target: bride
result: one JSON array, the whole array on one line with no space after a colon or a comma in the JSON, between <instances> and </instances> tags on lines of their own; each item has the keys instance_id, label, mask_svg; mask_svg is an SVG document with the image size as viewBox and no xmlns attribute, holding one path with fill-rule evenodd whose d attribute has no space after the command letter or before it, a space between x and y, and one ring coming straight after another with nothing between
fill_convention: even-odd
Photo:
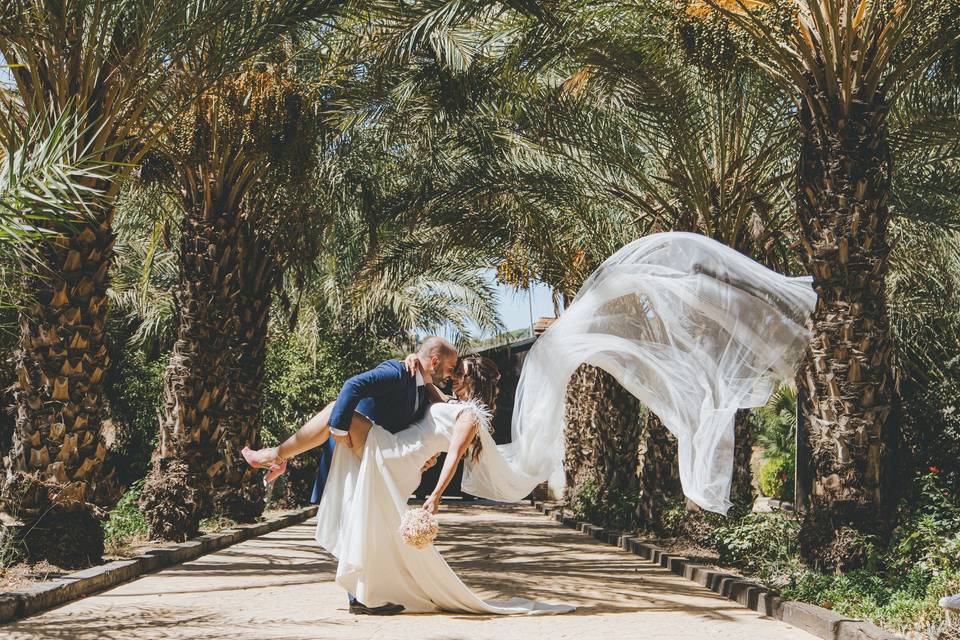
<instances>
[{"instance_id":1,"label":"bride","mask_svg":"<svg viewBox=\"0 0 960 640\"><path fill-rule=\"evenodd\" d=\"M337 446L317 515L316 539L320 545L338 559L336 583L369 607L398 604L411 614L438 610L493 614L541 614L570 612L575 608L515 598L507 601L483 601L460 580L432 544L420 550L403 542L398 531L409 497L420 483L423 465L440 452L448 452L436 486L422 507L436 515L444 492L462 459L467 470L480 464L485 449L496 450L490 433L492 413L498 391L499 372L492 360L477 355L460 359L452 377L455 397L431 405L423 417L395 435L356 412L350 427L352 447ZM301 453L299 449L326 441L330 428L324 425L321 435L305 445L284 449L284 458ZM250 452L260 464L267 466L279 456L278 448ZM428 373L421 371L426 385L433 383ZM304 441L293 435L288 443Z\"/></svg>"}]
</instances>

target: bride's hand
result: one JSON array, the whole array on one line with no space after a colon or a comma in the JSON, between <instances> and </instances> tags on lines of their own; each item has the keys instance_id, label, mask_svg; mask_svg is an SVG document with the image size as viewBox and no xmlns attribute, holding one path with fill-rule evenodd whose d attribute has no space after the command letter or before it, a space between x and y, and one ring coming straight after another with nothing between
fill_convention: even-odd
<instances>
[{"instance_id":1,"label":"bride's hand","mask_svg":"<svg viewBox=\"0 0 960 640\"><path fill-rule=\"evenodd\" d=\"M425 510L435 515L439 512L439 508L441 497L431 494L425 501L422 507Z\"/></svg>"},{"instance_id":2,"label":"bride's hand","mask_svg":"<svg viewBox=\"0 0 960 640\"><path fill-rule=\"evenodd\" d=\"M419 368L419 360L416 354L412 354L407 355L403 362L404 366L411 377L415 376Z\"/></svg>"}]
</instances>

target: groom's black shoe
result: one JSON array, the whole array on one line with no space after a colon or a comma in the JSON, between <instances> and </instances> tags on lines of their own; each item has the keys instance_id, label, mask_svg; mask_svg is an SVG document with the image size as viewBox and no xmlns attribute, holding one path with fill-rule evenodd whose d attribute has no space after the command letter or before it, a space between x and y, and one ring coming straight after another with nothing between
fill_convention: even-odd
<instances>
[{"instance_id":1,"label":"groom's black shoe","mask_svg":"<svg viewBox=\"0 0 960 640\"><path fill-rule=\"evenodd\" d=\"M376 607L369 607L358 602L350 604L349 609L350 613L354 614L371 615L395 615L404 611L405 607L402 605L390 603Z\"/></svg>"}]
</instances>

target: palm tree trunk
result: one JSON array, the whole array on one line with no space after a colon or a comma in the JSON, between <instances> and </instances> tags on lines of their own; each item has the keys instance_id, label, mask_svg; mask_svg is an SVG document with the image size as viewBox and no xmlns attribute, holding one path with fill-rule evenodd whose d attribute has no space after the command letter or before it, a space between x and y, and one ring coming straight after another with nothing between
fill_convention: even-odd
<instances>
[{"instance_id":1,"label":"palm tree trunk","mask_svg":"<svg viewBox=\"0 0 960 640\"><path fill-rule=\"evenodd\" d=\"M734 473L731 488L731 502L740 507L749 509L753 503L754 495L752 482L753 478L750 464L752 456L754 443L754 432L748 409L739 409L735 415L735 438L734 461Z\"/></svg>"},{"instance_id":2,"label":"palm tree trunk","mask_svg":"<svg viewBox=\"0 0 960 640\"><path fill-rule=\"evenodd\" d=\"M595 394L591 392L596 383L596 374L592 367L584 365L576 370L569 383L566 394L565 417L565 454L564 467L566 479L566 502L571 503L581 494L585 483L594 482L596 456L592 450L592 439L586 432L594 427L592 418L597 412Z\"/></svg>"},{"instance_id":3,"label":"palm tree trunk","mask_svg":"<svg viewBox=\"0 0 960 640\"><path fill-rule=\"evenodd\" d=\"M568 490L573 498L582 493L588 482L595 491L596 516L604 521L597 524L627 528L635 525L636 515L624 513L629 504L630 511L638 490L637 457L643 423L641 419L643 409L638 400L616 382L614 378L603 370L583 364L573 376L567 395L566 416L566 453L565 466Z\"/></svg>"},{"instance_id":4,"label":"palm tree trunk","mask_svg":"<svg viewBox=\"0 0 960 640\"><path fill-rule=\"evenodd\" d=\"M153 536L180 541L196 534L201 519L212 514L212 487L221 485L226 463L221 453L233 420L233 399L230 393L237 375L237 360L233 349L241 323L237 303L240 294L239 269L239 223L234 213L210 214L208 209L200 205L187 209L182 223L180 253L180 280L175 291L178 314L178 334L164 379L164 408L154 466L144 487L141 502Z\"/></svg>"},{"instance_id":5,"label":"palm tree trunk","mask_svg":"<svg viewBox=\"0 0 960 640\"><path fill-rule=\"evenodd\" d=\"M273 292L282 277L271 240L248 222L259 217L240 214L207 215L201 205L190 210L201 212L183 219L180 254L180 281L176 293L179 316L178 336L165 377L165 408L155 466L144 488L142 501L154 536L179 540L196 534L201 519L215 513L240 522L251 522L261 515L265 504L261 474L247 465L240 453L244 446L256 446L262 422L263 389L270 306Z\"/></svg>"},{"instance_id":6,"label":"palm tree trunk","mask_svg":"<svg viewBox=\"0 0 960 640\"><path fill-rule=\"evenodd\" d=\"M102 433L109 413L104 390L105 375L110 364L106 340L108 272L112 257L113 235L110 228L112 209L107 207L95 220L83 219L40 247L47 272L25 278L24 289L29 298L20 310L20 344L14 355L15 379L13 395L16 419L7 461L7 477L2 493L3 508L15 523L6 527L5 536L12 536L29 559L47 559L63 567L98 561L103 553L102 508L112 506L120 492L111 474L105 477L102 467L107 447Z\"/></svg>"},{"instance_id":7,"label":"palm tree trunk","mask_svg":"<svg viewBox=\"0 0 960 640\"><path fill-rule=\"evenodd\" d=\"M663 512L670 502L681 499L683 495L680 483L677 441L655 413L648 410L644 417L642 435L639 448L637 465L639 498L638 511L639 522L645 529L656 530L661 529Z\"/></svg>"},{"instance_id":8,"label":"palm tree trunk","mask_svg":"<svg viewBox=\"0 0 960 640\"><path fill-rule=\"evenodd\" d=\"M8 451L12 445L15 423L13 411L13 396L10 388L5 385L0 388L0 451ZM5 344L0 347L0 380L6 381L13 380L15 372L13 365L12 347ZM2 487L2 480L0 480L0 487Z\"/></svg>"},{"instance_id":9,"label":"palm tree trunk","mask_svg":"<svg viewBox=\"0 0 960 640\"><path fill-rule=\"evenodd\" d=\"M251 522L261 515L264 507L264 498L261 473L249 467L240 454L243 447L257 444L262 426L263 392L270 307L274 290L279 283L281 272L274 257L274 248L269 238L262 237L256 230L244 225L238 275L240 288L236 301L239 327L232 350L237 360L236 372L230 392L232 403L232 419L224 437L221 453L224 464L223 473L215 477L214 508L216 512L239 522Z\"/></svg>"},{"instance_id":10,"label":"palm tree trunk","mask_svg":"<svg viewBox=\"0 0 960 640\"><path fill-rule=\"evenodd\" d=\"M887 237L890 155L884 118L886 107L882 96L871 103L855 102L848 117L811 113L806 103L800 115L804 133L799 170L799 214L803 235L803 256L819 297L813 319L814 333L798 383L807 389L801 435L811 454L812 495L802 540L803 553L820 567L842 570L858 567L867 557L863 537L883 531L891 495L885 493L884 464L893 446L888 420L895 395L884 285L889 249Z\"/></svg>"}]
</instances>

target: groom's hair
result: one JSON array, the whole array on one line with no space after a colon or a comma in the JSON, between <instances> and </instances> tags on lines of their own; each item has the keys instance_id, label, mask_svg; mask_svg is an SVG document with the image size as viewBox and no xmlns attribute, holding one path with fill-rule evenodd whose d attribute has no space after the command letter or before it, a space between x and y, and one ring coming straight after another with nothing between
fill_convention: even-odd
<instances>
[{"instance_id":1,"label":"groom's hair","mask_svg":"<svg viewBox=\"0 0 960 640\"><path fill-rule=\"evenodd\" d=\"M443 338L438 336L430 336L423 341L418 351L419 355L427 358L436 356L441 358L448 357L457 357L457 350L450 342Z\"/></svg>"}]
</instances>

